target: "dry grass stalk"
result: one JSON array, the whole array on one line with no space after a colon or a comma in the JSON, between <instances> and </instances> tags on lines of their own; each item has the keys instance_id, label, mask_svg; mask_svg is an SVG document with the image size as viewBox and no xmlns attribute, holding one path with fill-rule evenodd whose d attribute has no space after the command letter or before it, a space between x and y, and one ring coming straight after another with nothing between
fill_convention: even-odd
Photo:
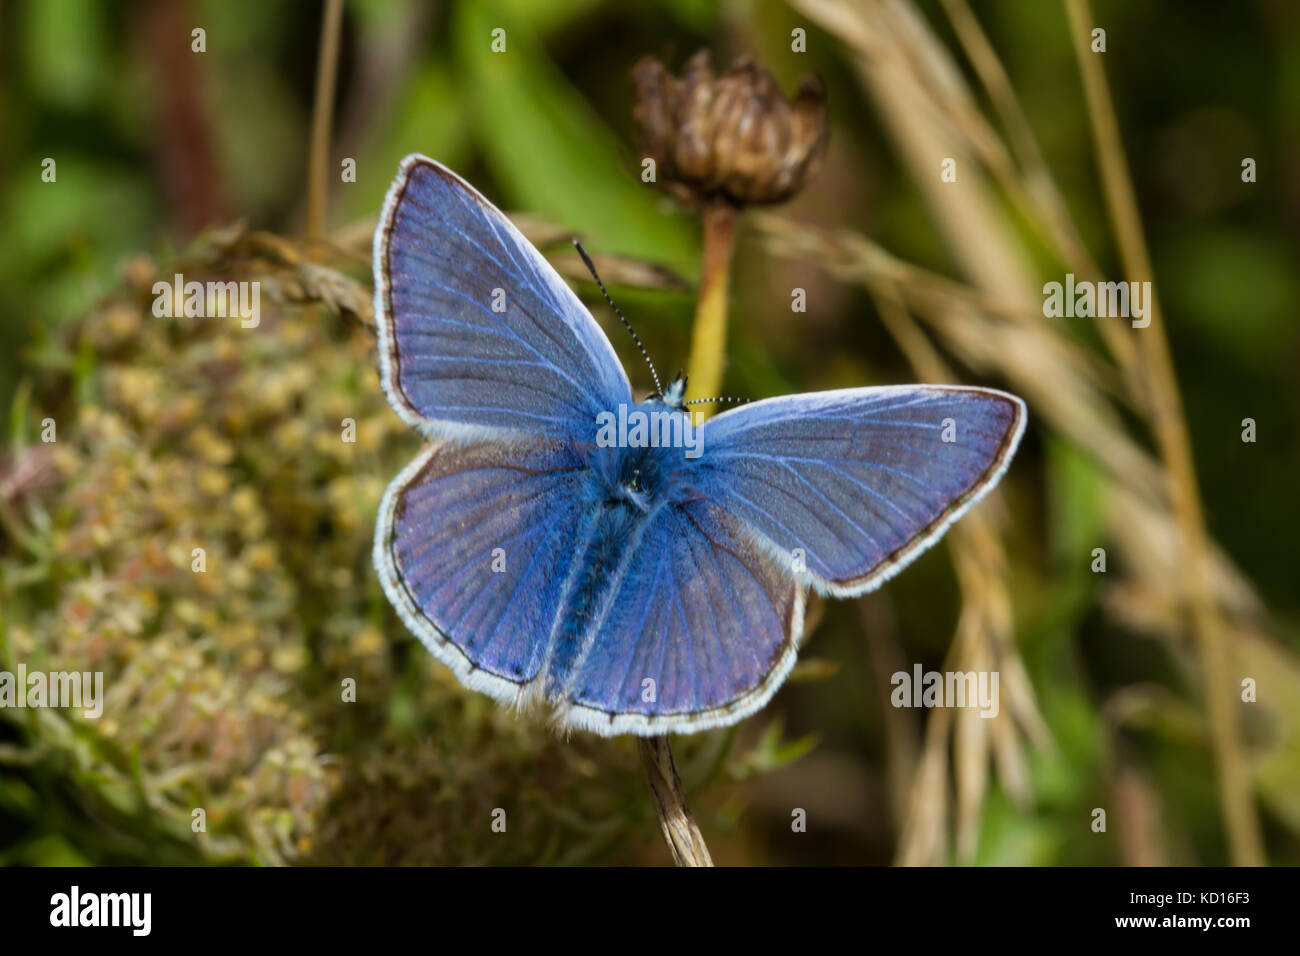
<instances>
[{"instance_id":1,"label":"dry grass stalk","mask_svg":"<svg viewBox=\"0 0 1300 956\"><path fill-rule=\"evenodd\" d=\"M1233 862L1237 865L1259 865L1265 862L1262 840L1240 738L1240 730L1235 701L1235 682L1229 679L1231 656L1220 610L1212 594L1206 530L1185 418L1154 283L1149 303L1150 324L1140 339L1140 353L1150 381L1151 422L1168 475L1170 499L1183 542L1182 570L1199 644L1222 802ZM1129 281L1151 281L1153 272L1114 111L1100 60L1089 51L1091 16L1086 0L1067 0L1067 10L1096 143L1097 155L1107 205Z\"/></svg>"},{"instance_id":2,"label":"dry grass stalk","mask_svg":"<svg viewBox=\"0 0 1300 956\"><path fill-rule=\"evenodd\" d=\"M959 670L996 671L1009 680L1002 685L1004 704L994 718L984 718L973 709L960 710L951 726L956 795L956 859L970 863L975 855L980 817L988 784L987 766L991 755L995 759L1000 778L1013 800L1023 807L1029 800L1027 768L1014 722L1042 745L1050 740L1013 640L1012 608L1007 579L1007 561L1002 543L987 515L987 507L970 514L955 528L950 539L962 594L963 606L954 647L965 649ZM903 307L895 289L893 295L877 294L875 300L883 322L924 381L953 382L953 373ZM927 748L937 748L940 764L947 741L941 734L927 741ZM901 848L900 860L924 855L925 846ZM917 839L916 830L908 836Z\"/></svg>"},{"instance_id":3,"label":"dry grass stalk","mask_svg":"<svg viewBox=\"0 0 1300 956\"><path fill-rule=\"evenodd\" d=\"M326 0L319 44L316 85L313 109L308 171L306 232L310 237L324 234L330 156L331 133L341 36L343 8L343 0Z\"/></svg>"},{"instance_id":4,"label":"dry grass stalk","mask_svg":"<svg viewBox=\"0 0 1300 956\"><path fill-rule=\"evenodd\" d=\"M703 838L685 800L684 792L667 737L649 738L638 738L638 748L651 788L663 832L677 866L713 866L713 862Z\"/></svg>"},{"instance_id":5,"label":"dry grass stalk","mask_svg":"<svg viewBox=\"0 0 1300 956\"><path fill-rule=\"evenodd\" d=\"M1178 392L1157 305L1151 326L1136 335L1121 323L1101 323L1099 331L1115 366L1098 360L1061 325L1043 322L1031 257L1000 201L1007 199L1071 270L1087 276L1098 272L1045 165L1004 70L964 0L944 0L944 8L1008 135L1012 148L1005 147L977 107L948 51L909 0L869 0L846 6L823 0L792 0L792 4L841 39L856 55L856 68L960 267L973 289L899 261L860 236L817 234L770 217L755 222L770 247L787 255L815 250L833 274L866 282L875 294L892 296L925 321L951 351L980 374L999 374L1027 398L1036 417L1081 447L1104 468L1109 529L1126 548L1140 553L1144 579L1172 558L1179 582L1171 599L1194 612L1224 811L1234 862L1260 862L1262 855L1229 682L1211 675L1231 672L1221 612L1257 615L1260 605L1250 586L1206 536ZM1128 280L1150 279L1150 263L1099 59L1087 50L1089 18L1084 0L1070 0L1068 7L1098 146L1098 161ZM1116 401L1145 414L1160 450L1159 462L1127 434ZM943 157L956 158L962 186L941 183L936 164Z\"/></svg>"}]
</instances>

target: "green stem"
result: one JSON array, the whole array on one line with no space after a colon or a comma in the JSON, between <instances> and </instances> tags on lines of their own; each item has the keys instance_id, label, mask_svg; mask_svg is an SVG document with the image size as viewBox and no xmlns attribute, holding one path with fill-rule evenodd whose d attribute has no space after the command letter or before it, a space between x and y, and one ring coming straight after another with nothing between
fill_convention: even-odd
<instances>
[{"instance_id":1,"label":"green stem","mask_svg":"<svg viewBox=\"0 0 1300 956\"><path fill-rule=\"evenodd\" d=\"M725 201L717 201L705 206L703 213L703 272L693 331L689 367L689 390L693 396L711 398L718 395L721 387L726 346L727 316L730 265L735 242L738 208ZM697 418L705 418L714 411L712 402L696 406Z\"/></svg>"}]
</instances>

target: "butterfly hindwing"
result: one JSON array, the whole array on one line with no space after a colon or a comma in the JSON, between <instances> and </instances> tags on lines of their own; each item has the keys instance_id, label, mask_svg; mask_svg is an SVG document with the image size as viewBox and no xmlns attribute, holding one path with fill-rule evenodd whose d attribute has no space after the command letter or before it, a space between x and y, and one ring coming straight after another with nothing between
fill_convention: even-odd
<instances>
[{"instance_id":1,"label":"butterfly hindwing","mask_svg":"<svg viewBox=\"0 0 1300 956\"><path fill-rule=\"evenodd\" d=\"M442 442L427 449L390 486L381 505L376 532L374 560L386 593L409 628L466 684L502 700L513 700L520 687L535 679L546 650L546 640L561 599L563 582L554 569L568 564L586 504L586 468L567 444L553 439L523 439L468 443Z\"/></svg>"},{"instance_id":2,"label":"butterfly hindwing","mask_svg":"<svg viewBox=\"0 0 1300 956\"><path fill-rule=\"evenodd\" d=\"M400 416L432 437L463 435L466 427L496 427L565 438L579 429L584 436L598 413L630 400L628 380L606 336L584 306L544 258L501 213L460 177L431 159L414 154L405 159L386 199L375 239L376 314L382 379L387 396Z\"/></svg>"},{"instance_id":3,"label":"butterfly hindwing","mask_svg":"<svg viewBox=\"0 0 1300 956\"><path fill-rule=\"evenodd\" d=\"M689 732L733 723L763 706L793 665L803 619L804 587L747 538L737 521L715 505L698 501L664 506L650 518L612 595L608 613L593 629L590 651L571 679L565 701L560 702L559 721L603 734Z\"/></svg>"}]
</instances>

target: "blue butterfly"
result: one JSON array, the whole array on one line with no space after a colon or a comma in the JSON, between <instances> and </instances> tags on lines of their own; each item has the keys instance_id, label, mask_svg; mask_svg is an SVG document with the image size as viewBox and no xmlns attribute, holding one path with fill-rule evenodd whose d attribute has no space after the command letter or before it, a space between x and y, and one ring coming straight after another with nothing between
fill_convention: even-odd
<instances>
[{"instance_id":1,"label":"blue butterfly","mask_svg":"<svg viewBox=\"0 0 1300 956\"><path fill-rule=\"evenodd\" d=\"M937 386L858 388L773 398L734 408L694 428L682 401L682 380L638 403L609 340L571 289L500 211L457 175L433 160L414 154L403 161L385 202L373 245L381 383L396 413L431 442L388 486L377 517L373 559L384 590L406 625L466 686L518 707L544 703L559 724L605 735L687 733L733 724L762 707L788 676L802 635L807 590L848 598L874 589L909 563L998 482L1021 439L1027 412L1020 398L991 389Z\"/></svg>"}]
</instances>

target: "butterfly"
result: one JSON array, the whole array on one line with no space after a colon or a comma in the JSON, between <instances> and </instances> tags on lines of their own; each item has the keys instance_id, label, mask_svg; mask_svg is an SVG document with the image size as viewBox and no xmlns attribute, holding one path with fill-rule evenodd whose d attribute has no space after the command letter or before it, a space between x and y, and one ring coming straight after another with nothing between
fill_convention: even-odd
<instances>
[{"instance_id":1,"label":"butterfly","mask_svg":"<svg viewBox=\"0 0 1300 956\"><path fill-rule=\"evenodd\" d=\"M766 399L732 408L695 427L685 406L683 378L639 402L603 329L566 283L502 213L455 173L425 156L405 158L386 198L374 240L375 309L381 384L395 412L430 442L388 486L377 515L373 559L383 589L404 623L465 686L517 707L547 707L557 725L605 735L687 733L733 724L765 705L790 672L802 637L807 592L848 598L874 589L912 561L998 482L1018 446L1028 414L1020 398L993 389L923 385L844 389Z\"/></svg>"}]
</instances>

